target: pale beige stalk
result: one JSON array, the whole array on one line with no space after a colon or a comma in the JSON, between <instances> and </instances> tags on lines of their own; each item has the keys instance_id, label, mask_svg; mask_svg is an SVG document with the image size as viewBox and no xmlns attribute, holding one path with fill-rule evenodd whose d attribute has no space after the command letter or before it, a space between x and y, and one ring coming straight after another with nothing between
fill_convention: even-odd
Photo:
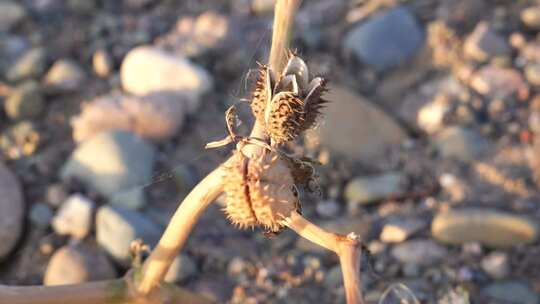
<instances>
[{"instance_id":1,"label":"pale beige stalk","mask_svg":"<svg viewBox=\"0 0 540 304\"><path fill-rule=\"evenodd\" d=\"M156 247L145 262L142 268L142 277L138 283L138 291L143 294L148 294L161 283L167 272L170 266L187 239L192 229L205 209L223 192L223 182L224 171L222 165L213 171L198 184L189 194L180 205L171 219L170 222Z\"/></svg>"},{"instance_id":2,"label":"pale beige stalk","mask_svg":"<svg viewBox=\"0 0 540 304\"><path fill-rule=\"evenodd\" d=\"M339 258L344 282L347 304L364 304L361 289L359 271L359 266L361 251L360 244L357 236L353 232L346 236L329 232L312 223L296 212L294 212L288 217L283 219L283 224L293 230L301 236L310 241L336 253Z\"/></svg>"}]
</instances>

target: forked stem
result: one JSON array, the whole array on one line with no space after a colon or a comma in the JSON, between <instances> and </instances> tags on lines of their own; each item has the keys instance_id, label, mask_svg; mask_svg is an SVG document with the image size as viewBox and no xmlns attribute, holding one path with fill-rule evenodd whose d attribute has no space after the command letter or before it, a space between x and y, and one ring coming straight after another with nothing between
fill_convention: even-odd
<instances>
[{"instance_id":1,"label":"forked stem","mask_svg":"<svg viewBox=\"0 0 540 304\"><path fill-rule=\"evenodd\" d=\"M364 304L361 289L359 271L359 264L361 252L360 245L357 234L351 233L346 236L329 232L309 221L296 212L292 212L290 216L284 219L283 223L302 237L310 241L336 253L339 258L342 271L346 297L348 304Z\"/></svg>"}]
</instances>

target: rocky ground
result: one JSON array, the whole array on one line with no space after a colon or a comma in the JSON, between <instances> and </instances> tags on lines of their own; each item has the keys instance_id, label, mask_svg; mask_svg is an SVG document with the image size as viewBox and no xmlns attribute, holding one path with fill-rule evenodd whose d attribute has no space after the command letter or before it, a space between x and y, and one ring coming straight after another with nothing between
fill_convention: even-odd
<instances>
[{"instance_id":1,"label":"rocky ground","mask_svg":"<svg viewBox=\"0 0 540 304\"><path fill-rule=\"evenodd\" d=\"M332 101L318 127L288 149L317 159L321 196L303 194L303 215L333 231L360 233L371 253L363 265L362 282L369 303L538 303L540 299L539 228L540 204L540 6L534 1L444 0L306 0L299 12L294 44L313 72L328 78L332 87L326 98ZM226 135L223 113L232 104L239 103L245 132L252 122L245 100L249 96L258 62L266 62L271 34L272 0L194 1L142 0L1 0L0 9L0 283L16 285L73 283L122 276L130 264L129 243L138 237L153 246L178 203L200 179L229 155L230 148L204 150L204 145ZM287 231L270 240L259 231L238 231L227 222L218 203L207 211L166 279L209 296L221 303L344 303L340 269L336 257Z\"/></svg>"}]
</instances>

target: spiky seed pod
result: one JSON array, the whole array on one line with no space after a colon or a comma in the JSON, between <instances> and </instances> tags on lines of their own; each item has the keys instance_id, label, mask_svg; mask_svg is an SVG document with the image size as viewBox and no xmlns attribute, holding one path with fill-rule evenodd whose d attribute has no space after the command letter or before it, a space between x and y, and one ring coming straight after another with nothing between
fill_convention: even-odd
<instances>
[{"instance_id":1,"label":"spiky seed pod","mask_svg":"<svg viewBox=\"0 0 540 304\"><path fill-rule=\"evenodd\" d=\"M259 71L258 77L251 101L251 106L253 114L258 121L264 121L264 117L265 107L267 103L271 96L271 91L272 87L271 80L271 76L269 70L267 66L261 65Z\"/></svg>"},{"instance_id":2,"label":"spiky seed pod","mask_svg":"<svg viewBox=\"0 0 540 304\"><path fill-rule=\"evenodd\" d=\"M310 81L307 65L302 59L291 52L286 66L279 76L278 81L274 80L268 66L261 66L257 83L251 103L252 111L257 120L265 125L266 129L274 144L280 144L295 139L301 133L314 125L326 101L320 97L326 90L326 81L319 76Z\"/></svg>"},{"instance_id":3,"label":"spiky seed pod","mask_svg":"<svg viewBox=\"0 0 540 304\"><path fill-rule=\"evenodd\" d=\"M302 126L304 121L304 102L295 94L291 92L281 92L274 96L270 105L266 108L265 115L265 120L268 134L277 145L291 140L297 137L302 130Z\"/></svg>"},{"instance_id":4,"label":"spiky seed pod","mask_svg":"<svg viewBox=\"0 0 540 304\"><path fill-rule=\"evenodd\" d=\"M304 112L305 112L304 122L302 126L303 131L307 130L313 127L317 121L318 117L320 117L322 109L325 107L328 101L322 98L322 95L328 90L326 86L326 80L320 77L315 77L310 83L308 89L307 95L304 100L305 106Z\"/></svg>"},{"instance_id":5,"label":"spiky seed pod","mask_svg":"<svg viewBox=\"0 0 540 304\"><path fill-rule=\"evenodd\" d=\"M296 191L293 178L286 163L275 154L266 151L260 156L253 158L248 158L238 152L234 155L225 178L226 205L224 210L228 218L232 223L240 228L247 228L259 225L270 231L276 232L284 227L281 223L282 218L290 216L291 212L298 210L299 206L298 195Z\"/></svg>"}]
</instances>

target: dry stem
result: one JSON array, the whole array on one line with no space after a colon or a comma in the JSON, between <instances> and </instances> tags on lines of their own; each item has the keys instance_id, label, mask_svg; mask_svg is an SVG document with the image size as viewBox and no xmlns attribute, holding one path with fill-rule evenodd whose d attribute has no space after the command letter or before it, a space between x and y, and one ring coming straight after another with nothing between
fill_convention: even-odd
<instances>
[{"instance_id":1,"label":"dry stem","mask_svg":"<svg viewBox=\"0 0 540 304\"><path fill-rule=\"evenodd\" d=\"M336 253L339 258L342 271L347 303L352 304L364 304L361 290L359 274L359 264L361 252L359 244L358 238L353 232L346 236L328 232L312 223L296 212L293 212L291 215L283 220L285 225L292 229L301 236L312 242Z\"/></svg>"},{"instance_id":2,"label":"dry stem","mask_svg":"<svg viewBox=\"0 0 540 304\"><path fill-rule=\"evenodd\" d=\"M158 244L144 264L142 270L142 277L138 285L138 291L144 294L148 294L161 283L173 261L181 248L184 244L192 229L205 209L222 193L223 189L222 177L224 176L223 165L212 172L195 187L184 200L176 211L161 238Z\"/></svg>"}]
</instances>

